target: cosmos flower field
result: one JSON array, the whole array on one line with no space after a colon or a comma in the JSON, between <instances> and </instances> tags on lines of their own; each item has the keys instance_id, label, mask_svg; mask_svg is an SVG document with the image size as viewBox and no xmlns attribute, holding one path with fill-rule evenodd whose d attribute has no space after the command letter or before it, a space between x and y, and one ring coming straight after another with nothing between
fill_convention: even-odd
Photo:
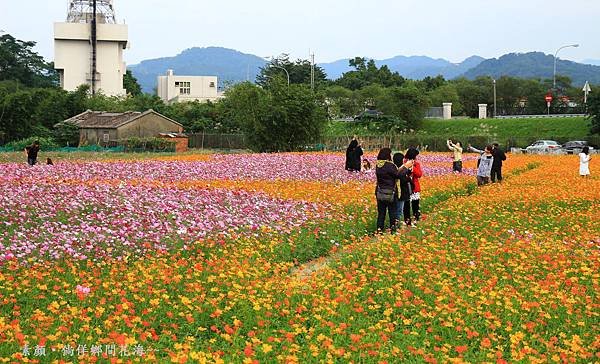
<instances>
[{"instance_id":1,"label":"cosmos flower field","mask_svg":"<svg viewBox=\"0 0 600 364\"><path fill-rule=\"evenodd\" d=\"M416 228L405 228L395 235L375 236L374 173L350 173L343 170L344 156L336 153L293 153L289 154L194 155L116 160L64 160L53 166L28 167L23 163L0 163L0 362L169 362L272 363L352 362L361 363L434 362L600 362L600 303L597 296L600 278L600 178L580 179L572 156L509 156L503 184L475 187L475 157L467 156L465 174L452 174L450 154L425 154L419 157L424 168L422 203L424 218Z\"/></svg>"}]
</instances>

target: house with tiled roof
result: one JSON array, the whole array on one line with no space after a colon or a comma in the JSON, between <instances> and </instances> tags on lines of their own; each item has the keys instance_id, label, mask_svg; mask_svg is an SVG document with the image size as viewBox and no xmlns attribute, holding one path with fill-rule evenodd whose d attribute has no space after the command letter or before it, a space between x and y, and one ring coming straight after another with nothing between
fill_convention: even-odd
<instances>
[{"instance_id":1,"label":"house with tiled roof","mask_svg":"<svg viewBox=\"0 0 600 364\"><path fill-rule=\"evenodd\" d=\"M183 133L183 126L179 123L151 109L145 112L134 112L130 111L122 113L117 113L88 110L65 121L67 123L71 123L79 127L80 133L80 145L96 145L109 146L116 145L119 141L133 137L144 138L156 137L161 134L170 133Z\"/></svg>"}]
</instances>

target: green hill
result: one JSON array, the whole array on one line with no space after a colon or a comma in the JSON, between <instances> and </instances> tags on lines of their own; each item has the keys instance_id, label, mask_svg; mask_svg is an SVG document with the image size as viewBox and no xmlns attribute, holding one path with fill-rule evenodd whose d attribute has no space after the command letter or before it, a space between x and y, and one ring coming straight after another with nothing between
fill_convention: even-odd
<instances>
[{"instance_id":1,"label":"green hill","mask_svg":"<svg viewBox=\"0 0 600 364\"><path fill-rule=\"evenodd\" d=\"M531 52L529 53L513 53L505 55L497 59L489 59L482 62L473 68L466 72L463 76L470 79L474 79L480 76L490 76L496 78L503 76L509 76L521 78L548 79L552 79L554 70L554 56L545 54L540 52ZM574 85L579 86L583 86L587 80L593 84L600 84L600 66L578 63L570 61L558 59L557 64L557 74L570 77Z\"/></svg>"}]
</instances>

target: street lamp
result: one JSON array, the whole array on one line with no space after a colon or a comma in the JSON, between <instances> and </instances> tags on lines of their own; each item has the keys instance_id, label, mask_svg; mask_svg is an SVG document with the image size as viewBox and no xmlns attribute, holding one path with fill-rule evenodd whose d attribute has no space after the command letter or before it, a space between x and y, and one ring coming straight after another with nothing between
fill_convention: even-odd
<instances>
[{"instance_id":1,"label":"street lamp","mask_svg":"<svg viewBox=\"0 0 600 364\"><path fill-rule=\"evenodd\" d=\"M493 117L496 118L497 114L497 106L496 102L497 98L496 87L496 79L493 79L493 92L494 102Z\"/></svg>"},{"instance_id":2,"label":"street lamp","mask_svg":"<svg viewBox=\"0 0 600 364\"><path fill-rule=\"evenodd\" d=\"M284 67L272 64L269 66L276 68L278 68L284 70L287 76L287 80L288 86L289 88L290 82L290 77L289 73Z\"/></svg>"},{"instance_id":3,"label":"street lamp","mask_svg":"<svg viewBox=\"0 0 600 364\"><path fill-rule=\"evenodd\" d=\"M571 45L566 45L559 48L557 50L554 57L554 63L553 82L553 89L556 89L556 74L557 60L557 56L560 50L571 47L575 48L579 47L579 44L573 44Z\"/></svg>"}]
</instances>

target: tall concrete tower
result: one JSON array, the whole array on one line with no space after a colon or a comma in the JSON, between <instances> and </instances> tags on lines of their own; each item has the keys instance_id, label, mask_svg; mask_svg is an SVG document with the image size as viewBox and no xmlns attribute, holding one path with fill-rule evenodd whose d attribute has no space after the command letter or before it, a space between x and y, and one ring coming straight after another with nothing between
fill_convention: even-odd
<instances>
[{"instance_id":1,"label":"tall concrete tower","mask_svg":"<svg viewBox=\"0 0 600 364\"><path fill-rule=\"evenodd\" d=\"M121 96L126 94L123 84L123 79L126 69L123 59L123 50L127 48L128 42L128 26L123 24L117 24L112 0L70 0L67 21L54 23L54 31L55 67L59 73L61 87L66 90L71 91L83 84L89 84L91 94L101 92L110 96Z\"/></svg>"}]
</instances>

